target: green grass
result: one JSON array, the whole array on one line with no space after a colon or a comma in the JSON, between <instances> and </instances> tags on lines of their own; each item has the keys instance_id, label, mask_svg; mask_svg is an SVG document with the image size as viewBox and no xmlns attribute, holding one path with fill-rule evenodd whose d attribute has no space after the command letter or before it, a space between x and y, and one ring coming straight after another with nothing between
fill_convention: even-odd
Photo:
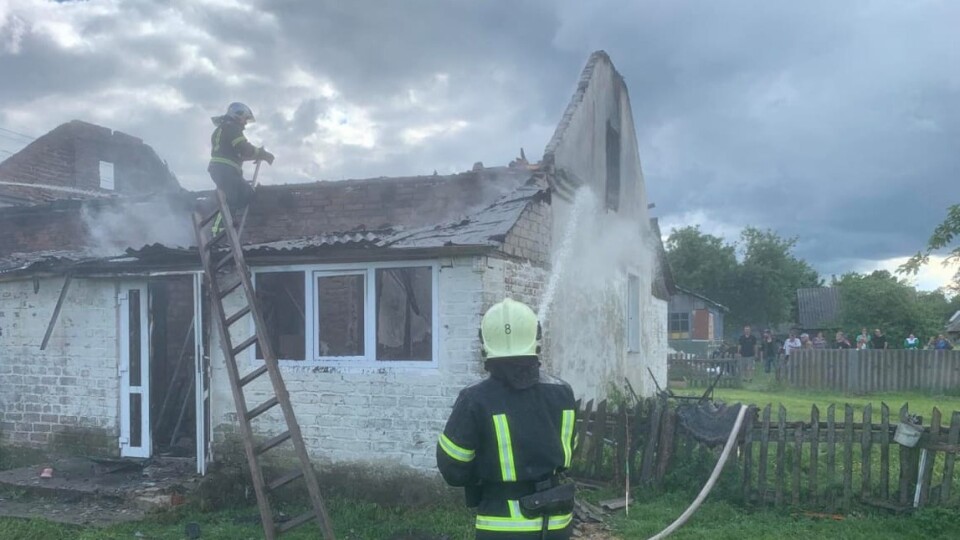
<instances>
[{"instance_id":1,"label":"green grass","mask_svg":"<svg viewBox=\"0 0 960 540\"><path fill-rule=\"evenodd\" d=\"M757 511L709 498L695 515L670 538L679 540L709 538L713 540L790 539L828 538L833 539L917 539L929 540L955 538L960 530L960 514L954 510L938 509L926 510L910 516L896 516L871 512L850 514L842 521L810 517L798 512ZM648 538L663 529L679 516L692 501L694 496L673 492L631 506L630 515L619 513L613 521L614 530L624 539Z\"/></svg>"},{"instance_id":2,"label":"green grass","mask_svg":"<svg viewBox=\"0 0 960 540\"><path fill-rule=\"evenodd\" d=\"M256 507L205 513L187 509L154 514L144 521L121 524L105 528L86 527L56 524L48 521L11 518L0 518L0 539L37 540L127 540L134 538L149 540L182 540L185 536L185 526L190 522L200 524L202 539L242 540L263 538ZM413 531L420 535L446 535L452 540L466 540L472 538L472 517L466 509L447 506L413 510L385 508L374 504L330 498L328 504L338 540L384 540L398 533ZM283 539L312 540L322 537L317 526L303 526L285 535ZM303 508L289 510L289 516L297 515Z\"/></svg>"},{"instance_id":3,"label":"green grass","mask_svg":"<svg viewBox=\"0 0 960 540\"><path fill-rule=\"evenodd\" d=\"M776 406L781 403L787 410L788 420L805 420L809 422L812 404L818 405L822 422L826 420L826 409L831 404L836 404L838 421L843 419L843 405L849 404L854 407L857 421L861 420L863 407L868 403L872 404L874 422L879 422L880 406L883 401L891 408L891 422L896 421L896 413L904 403L908 403L911 412L922 416L927 424L934 407L939 407L943 415L945 424L949 424L950 415L952 411L960 410L960 397L906 392L880 393L863 396L847 395L838 392L806 390L790 388L777 383L769 376L758 370L753 381L744 384L744 388L717 388L714 392L714 398L730 403L741 402L747 404L754 404L763 407L768 404L774 404L773 418L776 419ZM702 395L704 388L673 390L679 395Z\"/></svg>"}]
</instances>

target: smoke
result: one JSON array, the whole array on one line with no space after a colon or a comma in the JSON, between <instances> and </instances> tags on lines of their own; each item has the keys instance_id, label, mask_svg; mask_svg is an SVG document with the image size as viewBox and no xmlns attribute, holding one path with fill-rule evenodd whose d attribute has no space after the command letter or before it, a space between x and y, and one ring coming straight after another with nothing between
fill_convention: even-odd
<instances>
[{"instance_id":1,"label":"smoke","mask_svg":"<svg viewBox=\"0 0 960 540\"><path fill-rule=\"evenodd\" d=\"M80 212L87 234L88 246L96 256L114 256L122 253L128 248L140 248L144 246L158 243L168 247L188 247L195 244L190 208L184 202L169 198L159 198L148 201L138 202L125 201L107 205L85 205Z\"/></svg>"}]
</instances>

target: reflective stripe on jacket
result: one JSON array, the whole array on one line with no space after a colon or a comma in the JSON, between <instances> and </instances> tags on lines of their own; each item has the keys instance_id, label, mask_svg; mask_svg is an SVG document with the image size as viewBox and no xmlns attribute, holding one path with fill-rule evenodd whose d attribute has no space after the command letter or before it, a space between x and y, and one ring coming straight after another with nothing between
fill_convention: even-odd
<instances>
[{"instance_id":1,"label":"reflective stripe on jacket","mask_svg":"<svg viewBox=\"0 0 960 540\"><path fill-rule=\"evenodd\" d=\"M250 143L243 134L244 126L238 122L225 117L215 129L211 136L211 155L210 164L220 164L230 166L240 171L242 162L256 159L259 153L259 149Z\"/></svg>"},{"instance_id":2,"label":"reflective stripe on jacket","mask_svg":"<svg viewBox=\"0 0 960 540\"><path fill-rule=\"evenodd\" d=\"M535 482L549 477L570 467L574 448L576 406L572 389L564 381L541 374L540 382L529 388L518 390L493 377L466 388L460 393L437 445L438 467L446 482L454 486L472 486L487 484ZM518 500L481 500L477 510L476 529L493 533L538 533L543 525L540 517L523 515ZM572 522L572 514L549 516L549 530L563 530Z\"/></svg>"}]
</instances>

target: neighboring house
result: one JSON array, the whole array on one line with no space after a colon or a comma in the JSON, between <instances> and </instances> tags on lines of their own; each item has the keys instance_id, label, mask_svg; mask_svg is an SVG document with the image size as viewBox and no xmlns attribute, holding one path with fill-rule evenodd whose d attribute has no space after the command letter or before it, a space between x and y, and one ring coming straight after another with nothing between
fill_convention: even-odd
<instances>
[{"instance_id":1,"label":"neighboring house","mask_svg":"<svg viewBox=\"0 0 960 540\"><path fill-rule=\"evenodd\" d=\"M727 307L691 290L676 285L676 292L670 296L668 312L668 332L670 348L676 351L704 355L709 353L724 340L724 315L729 311Z\"/></svg>"},{"instance_id":2,"label":"neighboring house","mask_svg":"<svg viewBox=\"0 0 960 540\"><path fill-rule=\"evenodd\" d=\"M952 316L945 327L945 331L953 342L956 343L957 339L960 339L960 311L956 311Z\"/></svg>"},{"instance_id":3,"label":"neighboring house","mask_svg":"<svg viewBox=\"0 0 960 540\"><path fill-rule=\"evenodd\" d=\"M797 289L798 326L800 331L808 333L812 337L822 330L826 334L839 328L839 322L841 298L840 289L833 287L819 287ZM832 336L826 338L831 341Z\"/></svg>"},{"instance_id":4,"label":"neighboring house","mask_svg":"<svg viewBox=\"0 0 960 540\"><path fill-rule=\"evenodd\" d=\"M508 167L475 168L462 174L262 186L250 210L243 241L261 306L308 449L320 460L393 462L421 469L433 469L435 440L460 389L484 376L478 336L479 319L488 307L508 295L539 309L544 317L543 368L571 382L578 398L599 398L628 379L642 395L654 392L648 369L666 381L667 294L672 290L655 221L650 221L626 86L605 53L592 54L576 92L540 164L517 160ZM0 209L0 225L13 233L0 238L0 427L4 442L68 448L75 451L142 458L165 453L196 456L201 473L212 458L211 445L236 429L236 413L195 247L189 214L200 207L210 212L210 193L174 193L153 197L59 202L47 205ZM268 381L258 380L244 388L248 404L263 402L269 394ZM254 425L259 435L271 436L283 428L279 416L267 414ZM255 349L238 361L243 372L260 365ZM62 310L52 327L47 326L61 298ZM228 313L241 298L228 296Z\"/></svg>"},{"instance_id":5,"label":"neighboring house","mask_svg":"<svg viewBox=\"0 0 960 540\"><path fill-rule=\"evenodd\" d=\"M141 196L156 193L170 193L179 191L180 187L176 179L153 149L136 137L84 122L76 120L63 124L37 139L0 164L0 207L39 204L68 199L84 200L126 195Z\"/></svg>"}]
</instances>

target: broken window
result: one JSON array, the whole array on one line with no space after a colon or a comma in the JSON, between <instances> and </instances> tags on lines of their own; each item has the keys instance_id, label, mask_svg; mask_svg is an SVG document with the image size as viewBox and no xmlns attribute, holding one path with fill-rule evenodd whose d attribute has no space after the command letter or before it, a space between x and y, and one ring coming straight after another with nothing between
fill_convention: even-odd
<instances>
[{"instance_id":1,"label":"broken window","mask_svg":"<svg viewBox=\"0 0 960 540\"><path fill-rule=\"evenodd\" d=\"M287 271L283 272L260 272L256 274L256 291L258 306L263 317L268 335L278 359L291 360L305 360L305 273L301 271ZM257 346L257 357L262 359L262 350Z\"/></svg>"},{"instance_id":2,"label":"broken window","mask_svg":"<svg viewBox=\"0 0 960 540\"><path fill-rule=\"evenodd\" d=\"M640 352L640 284L638 275L628 274L627 301L627 342L628 352Z\"/></svg>"},{"instance_id":3,"label":"broken window","mask_svg":"<svg viewBox=\"0 0 960 540\"><path fill-rule=\"evenodd\" d=\"M114 163L104 161L99 161L99 172L100 188L106 190L115 190Z\"/></svg>"},{"instance_id":4,"label":"broken window","mask_svg":"<svg viewBox=\"0 0 960 540\"><path fill-rule=\"evenodd\" d=\"M621 176L621 141L619 132L608 120L606 130L606 203L606 208L617 211L619 207Z\"/></svg>"},{"instance_id":5,"label":"broken window","mask_svg":"<svg viewBox=\"0 0 960 540\"><path fill-rule=\"evenodd\" d=\"M376 361L433 361L433 273L431 267L406 267L376 269L376 328L377 346Z\"/></svg>"},{"instance_id":6,"label":"broken window","mask_svg":"<svg viewBox=\"0 0 960 540\"><path fill-rule=\"evenodd\" d=\"M363 357L365 353L364 341L365 335L365 272L342 275L320 275L316 278L317 318L317 357Z\"/></svg>"}]
</instances>

